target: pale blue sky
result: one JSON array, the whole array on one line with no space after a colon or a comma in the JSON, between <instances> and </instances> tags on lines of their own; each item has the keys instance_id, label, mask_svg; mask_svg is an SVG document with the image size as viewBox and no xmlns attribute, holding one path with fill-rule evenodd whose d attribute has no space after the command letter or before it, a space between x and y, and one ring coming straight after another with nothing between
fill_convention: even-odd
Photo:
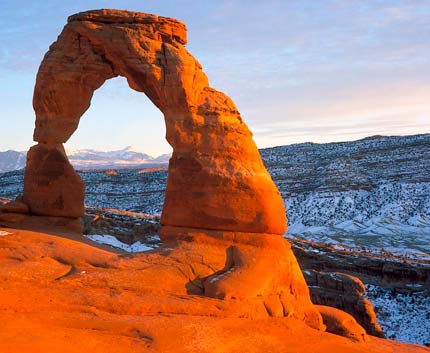
<instances>
[{"instance_id":1,"label":"pale blue sky","mask_svg":"<svg viewBox=\"0 0 430 353\"><path fill-rule=\"evenodd\" d=\"M140 1L128 0L80 1L48 0L42 1L0 0L0 151L8 149L26 150L32 143L34 116L31 103L35 77L41 59L66 22L67 16L80 11L101 8L115 8L146 12L176 18L185 22L188 28L189 50L202 64L213 87L228 94L235 102L252 131L259 148L306 141L323 142L349 140L376 134L397 135L430 132L430 0L279 0L259 1L237 0L176 0ZM145 96L128 88L124 79L118 78L109 81L95 93L90 110L82 117L79 129L66 145L68 149L92 148L99 149L118 149L130 145L137 149L154 155L169 152L170 148L164 140L164 123L161 114Z\"/></svg>"}]
</instances>

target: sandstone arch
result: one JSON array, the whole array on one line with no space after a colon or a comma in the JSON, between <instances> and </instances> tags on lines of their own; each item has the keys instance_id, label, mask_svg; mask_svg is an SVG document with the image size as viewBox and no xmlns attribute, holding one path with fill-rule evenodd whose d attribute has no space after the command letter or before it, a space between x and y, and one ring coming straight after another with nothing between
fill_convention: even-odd
<instances>
[{"instance_id":1,"label":"sandstone arch","mask_svg":"<svg viewBox=\"0 0 430 353\"><path fill-rule=\"evenodd\" d=\"M283 234L286 229L285 209L279 193L262 162L250 132L230 98L210 87L200 64L186 49L186 29L184 24L173 19L140 13L112 10L95 10L72 15L56 42L51 45L40 66L34 92L33 104L36 115L34 138L38 143L29 150L25 175L23 200L34 215L55 216L77 218L83 215L84 184L69 163L62 144L68 140L78 126L80 118L89 106L93 92L108 79L121 75L126 78L130 87L145 94L164 114L166 126L166 138L174 150L169 166L169 175L161 224L168 226L259 233Z\"/></svg>"},{"instance_id":2,"label":"sandstone arch","mask_svg":"<svg viewBox=\"0 0 430 353\"><path fill-rule=\"evenodd\" d=\"M286 317L319 330L325 329L320 313L310 300L309 291L299 266L289 244L282 236L286 229L286 217L281 197L265 168L250 133L231 99L210 87L200 65L185 48L185 26L176 20L145 14L113 10L96 10L71 16L59 37L44 57L37 76L33 103L36 114L34 138L38 143L29 150L25 175L23 196L9 206L9 210L18 208L29 215L0 214L0 224L40 230L40 223L57 226L54 232L85 241L77 232L80 224L77 218L83 215L84 184L68 161L63 145L78 127L80 116L88 109L93 92L108 79L120 75L126 78L131 88L146 94L164 114L167 139L173 148L160 235L164 243L158 250L137 257L137 261L145 260L145 266L131 272L139 274L139 290L143 293L162 293L205 296L228 302L233 310L232 315L244 316L240 308L246 308L246 318ZM335 330L348 335L341 321L337 320ZM63 230L69 226L77 228Z\"/></svg>"}]
</instances>

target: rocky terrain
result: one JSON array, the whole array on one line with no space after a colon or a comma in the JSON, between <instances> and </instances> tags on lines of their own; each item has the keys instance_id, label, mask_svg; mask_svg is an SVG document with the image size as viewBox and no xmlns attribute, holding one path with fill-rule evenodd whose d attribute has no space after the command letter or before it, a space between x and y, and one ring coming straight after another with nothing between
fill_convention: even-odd
<instances>
[{"instance_id":1,"label":"rocky terrain","mask_svg":"<svg viewBox=\"0 0 430 353\"><path fill-rule=\"evenodd\" d=\"M348 245L381 248L392 251L412 251L416 253L430 253L430 174L428 170L430 159L430 134L416 136L390 137L377 136L353 142L322 144L311 143L285 146L262 150L261 154L269 171L283 196L289 219L289 235L329 243L342 243Z\"/></svg>"},{"instance_id":2,"label":"rocky terrain","mask_svg":"<svg viewBox=\"0 0 430 353\"><path fill-rule=\"evenodd\" d=\"M57 41L50 46L39 67L33 97L36 120L33 138L37 143L28 150L24 179L23 195L0 207L0 283L0 321L12 323L3 327L0 338L0 351L54 351L89 351L93 352L120 351L194 352L215 351L283 351L299 342L294 351L306 351L311 345L325 352L328 347L350 352L363 349L424 351L418 347L371 338L353 316L336 308L313 304L304 278L290 245L283 237L287 226L283 201L261 159L251 133L233 102L228 96L212 88L200 64L185 48L187 41L185 24L174 19L136 12L103 9L84 12L70 16ZM164 114L166 126L166 137L173 148L159 234L163 246L147 253L125 254L118 250L97 250L96 244L81 234L81 219L85 214L84 201L85 185L70 163L63 145L78 127L80 118L89 106L94 91L107 80L117 76L125 76L132 89L145 93ZM287 332L300 328L301 337L307 336L306 345ZM118 171L108 171L109 178L119 177ZM239 327L238 336L231 333L231 327ZM91 222L97 222L100 216L95 214ZM69 341L68 330L73 337L74 345Z\"/></svg>"},{"instance_id":3,"label":"rocky terrain","mask_svg":"<svg viewBox=\"0 0 430 353\"><path fill-rule=\"evenodd\" d=\"M271 317L259 299L245 298L221 299L192 294L198 292L203 278L225 265L225 250L219 243L187 242L165 245L157 250L132 255L87 244L84 239L63 237L37 232L0 228L0 315L2 322L0 333L0 352L75 352L78 346L80 352L167 352L193 352L197 353L228 352L336 352L355 353L364 352L387 353L429 352L428 348L396 342L370 336L364 341L357 341L311 328L293 316L287 317Z\"/></svg>"},{"instance_id":4,"label":"rocky terrain","mask_svg":"<svg viewBox=\"0 0 430 353\"><path fill-rule=\"evenodd\" d=\"M360 248L337 245L328 245L320 242L308 241L295 238L290 238L294 252L303 270L314 301L322 304L340 307L344 310L361 311L360 306L365 304L353 298L358 294L356 290L348 290L344 280L335 278L344 274L355 276L365 284L359 291L373 304L377 320L387 338L408 342L430 344L430 257L405 257L400 253L391 253L387 251L376 251L364 247ZM317 279L322 276L328 276L331 281Z\"/></svg>"},{"instance_id":5,"label":"rocky terrain","mask_svg":"<svg viewBox=\"0 0 430 353\"><path fill-rule=\"evenodd\" d=\"M387 338L413 343L426 344L430 343L430 258L406 258L402 255L385 251L376 252L370 249L336 245L332 246L319 242L307 241L296 238L289 238L293 250L305 275L314 302L320 304L334 306L358 316L355 317L361 324L374 322L367 329L375 335L380 335L379 324ZM157 236L159 227L159 219L151 215L108 209L91 208L87 208L85 220L85 232L90 239L131 252L147 251L160 245L160 240ZM375 309L376 317L372 319L368 306L364 297L368 299ZM361 280L365 284L350 282L349 275Z\"/></svg>"},{"instance_id":6,"label":"rocky terrain","mask_svg":"<svg viewBox=\"0 0 430 353\"><path fill-rule=\"evenodd\" d=\"M36 117L33 139L38 143L27 152L22 191L16 185L17 171L4 174L0 212L0 318L3 324L0 333L0 351L81 352L239 352L309 352L426 352L427 348L385 339L360 279L347 273L325 272L318 265L330 266L343 256L324 253L331 261L313 257L314 250L301 252L284 238L287 228L284 200L266 169L249 130L232 100L226 95L211 87L201 65L186 49L187 38L185 24L175 19L137 12L102 9L78 13L69 17L63 30L45 55L38 70L33 98ZM93 92L107 80L117 76L125 77L131 88L146 95L164 114L167 138L173 149L166 186L159 188L160 165L152 165L153 171L109 170L77 174L69 160L64 145L79 126L79 120L90 105ZM125 149L114 155L128 165L130 161L147 164L148 156ZM416 274L415 286L429 279L404 264L391 272ZM93 151L83 151L75 160L102 165ZM368 274L379 267L377 262L363 271L358 263L349 262L345 270ZM147 177L152 188L143 202L130 195L142 197L142 190L137 187ZM115 199L116 209L100 208L103 197ZM142 213L152 200L151 213L158 213L156 202L164 204L161 216ZM386 277L365 283L383 286ZM85 187L83 179L87 181L87 203L93 207L84 205ZM6 199L22 192L13 200ZM277 166L286 168L282 160Z\"/></svg>"}]
</instances>

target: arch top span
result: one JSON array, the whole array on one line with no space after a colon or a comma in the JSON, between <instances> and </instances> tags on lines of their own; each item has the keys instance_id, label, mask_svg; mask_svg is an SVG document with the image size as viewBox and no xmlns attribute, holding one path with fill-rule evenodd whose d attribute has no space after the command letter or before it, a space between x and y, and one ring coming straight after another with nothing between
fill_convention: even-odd
<instances>
[{"instance_id":1,"label":"arch top span","mask_svg":"<svg viewBox=\"0 0 430 353\"><path fill-rule=\"evenodd\" d=\"M37 76L33 100L36 117L34 140L40 143L31 149L25 175L23 198L34 215L77 217L83 215L83 189L81 180L70 166L62 146L78 127L80 118L89 107L93 93L108 79L123 75L132 89L142 92L163 112L166 125L166 139L173 148L162 218L163 225L183 227L245 232L283 234L286 229L285 212L281 196L265 168L251 134L234 103L229 97L211 87L201 65L186 49L186 29L184 24L177 20L141 13L116 10L93 10L71 16L56 42L51 45L40 66ZM64 193L75 193L72 198Z\"/></svg>"},{"instance_id":2,"label":"arch top span","mask_svg":"<svg viewBox=\"0 0 430 353\"><path fill-rule=\"evenodd\" d=\"M76 21L85 21L112 24L149 25L149 33L155 34L154 39L161 39L157 36L164 36L164 41L172 41L176 41L184 45L187 43L187 34L186 25L182 22L176 19L138 12L109 9L101 9L99 10L93 10L82 12L69 16L67 21L70 23Z\"/></svg>"},{"instance_id":3,"label":"arch top span","mask_svg":"<svg viewBox=\"0 0 430 353\"><path fill-rule=\"evenodd\" d=\"M80 118L89 107L93 92L109 79L118 76L124 76L132 89L145 93L154 104L165 114L171 112L186 114L192 106L196 106L199 94L209 83L198 62L183 46L186 42L186 26L178 20L143 13L115 10L93 10L70 16L62 32L46 54L39 68L33 99L33 104L36 114L36 123L33 140L40 142L52 142L65 143L77 128Z\"/></svg>"}]
</instances>

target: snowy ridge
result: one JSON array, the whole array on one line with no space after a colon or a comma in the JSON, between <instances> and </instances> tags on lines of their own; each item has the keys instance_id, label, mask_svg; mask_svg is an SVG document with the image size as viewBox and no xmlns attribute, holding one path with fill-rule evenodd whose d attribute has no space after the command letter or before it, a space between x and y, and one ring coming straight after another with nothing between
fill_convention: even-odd
<instances>
[{"instance_id":1,"label":"snowy ridge","mask_svg":"<svg viewBox=\"0 0 430 353\"><path fill-rule=\"evenodd\" d=\"M120 249L125 251L131 253L143 252L153 250L154 248L141 243L140 241L136 241L135 243L131 244L127 244L120 241L115 237L111 235L105 235L92 234L84 236L91 240L98 243L112 246L112 247Z\"/></svg>"},{"instance_id":2,"label":"snowy ridge","mask_svg":"<svg viewBox=\"0 0 430 353\"><path fill-rule=\"evenodd\" d=\"M25 152L21 152L10 150L4 152L0 152L0 173L1 173L13 170L17 170L21 169L25 167L26 159L26 154Z\"/></svg>"},{"instance_id":3,"label":"snowy ridge","mask_svg":"<svg viewBox=\"0 0 430 353\"><path fill-rule=\"evenodd\" d=\"M366 291L364 294L371 302L377 315L378 321L382 328L387 338L409 343L426 344L430 344L430 297L398 292L385 288L369 284L366 284Z\"/></svg>"},{"instance_id":4,"label":"snowy ridge","mask_svg":"<svg viewBox=\"0 0 430 353\"><path fill-rule=\"evenodd\" d=\"M263 160L283 197L289 221L287 236L292 236L330 243L340 243L352 246L373 246L395 251L409 249L419 252L430 253L430 174L427 169L430 162L430 134L399 137L385 137L377 136L351 142L324 144L309 143L277 147L261 150Z\"/></svg>"},{"instance_id":5,"label":"snowy ridge","mask_svg":"<svg viewBox=\"0 0 430 353\"><path fill-rule=\"evenodd\" d=\"M400 247L406 249L411 248L418 251L430 254L430 183L389 183L380 185L369 191L361 190L321 192L315 191L307 192L293 196L285 200L285 204L290 223L287 236L291 236L329 243L340 243L353 246L372 246L396 251Z\"/></svg>"},{"instance_id":6,"label":"snowy ridge","mask_svg":"<svg viewBox=\"0 0 430 353\"><path fill-rule=\"evenodd\" d=\"M155 158L147 154L135 151L131 146L129 146L123 149L114 151L100 151L87 149L68 152L68 156L71 163L76 169L95 169L118 168L136 167L150 164L151 166L155 166L159 164L167 164L170 158L170 154L161 155Z\"/></svg>"},{"instance_id":7,"label":"snowy ridge","mask_svg":"<svg viewBox=\"0 0 430 353\"><path fill-rule=\"evenodd\" d=\"M166 166L172 154L163 154L157 157L153 157L144 153L136 151L130 146L123 149L111 151L101 151L90 149L84 149L72 151L66 151L71 164L78 170L87 169L101 169L124 168L132 168L155 167ZM0 173L24 169L26 161L26 152L19 152L10 150L5 152L0 152Z\"/></svg>"}]
</instances>

